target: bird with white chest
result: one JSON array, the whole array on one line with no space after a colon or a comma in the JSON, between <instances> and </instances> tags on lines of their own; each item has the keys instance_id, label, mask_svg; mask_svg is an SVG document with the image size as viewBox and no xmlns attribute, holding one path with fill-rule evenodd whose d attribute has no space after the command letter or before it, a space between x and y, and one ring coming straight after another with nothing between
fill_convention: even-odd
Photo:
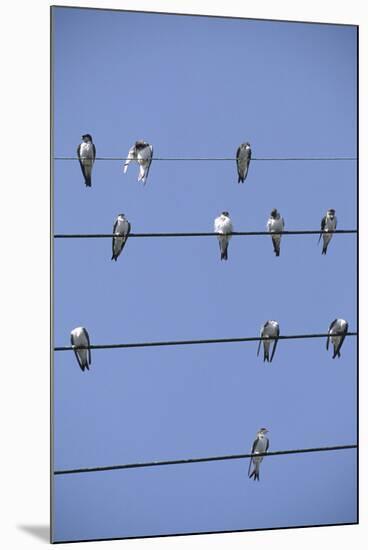
<instances>
[{"instance_id":1,"label":"bird with white chest","mask_svg":"<svg viewBox=\"0 0 368 550\"><path fill-rule=\"evenodd\" d=\"M248 173L251 157L251 145L247 142L241 144L238 148L236 154L236 160L238 176L238 183L244 183Z\"/></svg>"},{"instance_id":2,"label":"bird with white chest","mask_svg":"<svg viewBox=\"0 0 368 550\"><path fill-rule=\"evenodd\" d=\"M346 320L337 318L330 324L328 334L326 345L326 348L328 351L330 340L334 349L332 358L341 357L340 351L346 335L348 331L348 323Z\"/></svg>"},{"instance_id":3,"label":"bird with white chest","mask_svg":"<svg viewBox=\"0 0 368 550\"><path fill-rule=\"evenodd\" d=\"M86 134L82 136L82 141L77 149L77 154L81 169L84 177L86 187L92 187L92 182L91 178L92 174L92 169L95 161L96 155L96 148L93 142L91 134Z\"/></svg>"},{"instance_id":4,"label":"bird with white chest","mask_svg":"<svg viewBox=\"0 0 368 550\"><path fill-rule=\"evenodd\" d=\"M129 234L131 230L131 226L124 214L119 214L116 219L113 228L113 232L114 236L112 240L112 256L111 260L117 261L117 259L121 253L127 241Z\"/></svg>"},{"instance_id":5,"label":"bird with white chest","mask_svg":"<svg viewBox=\"0 0 368 550\"><path fill-rule=\"evenodd\" d=\"M283 232L285 226L283 218L275 207L271 212L269 218L267 222L267 228L268 232L273 233ZM281 234L272 235L272 241L274 249L275 255L278 257L280 254Z\"/></svg>"},{"instance_id":6,"label":"bird with white chest","mask_svg":"<svg viewBox=\"0 0 368 550\"><path fill-rule=\"evenodd\" d=\"M253 443L252 447L251 454L266 453L269 447L269 439L265 436L269 431L265 428L261 428L257 433L256 438ZM248 477L259 481L259 474L260 464L263 460L263 456L257 457L253 456L250 460L248 471ZM253 472L250 471L253 464Z\"/></svg>"},{"instance_id":7,"label":"bird with white chest","mask_svg":"<svg viewBox=\"0 0 368 550\"><path fill-rule=\"evenodd\" d=\"M86 368L88 371L91 364L91 357L90 342L89 335L87 331L84 327L77 327L71 331L71 344L73 349L80 368L83 372Z\"/></svg>"},{"instance_id":8,"label":"bird with white chest","mask_svg":"<svg viewBox=\"0 0 368 550\"><path fill-rule=\"evenodd\" d=\"M326 214L321 221L321 231L320 235L318 243L323 235L323 244L322 255L326 255L328 246L332 238L333 233L336 229L337 225L337 220L336 215L334 209L329 209Z\"/></svg>"},{"instance_id":9,"label":"bird with white chest","mask_svg":"<svg viewBox=\"0 0 368 550\"><path fill-rule=\"evenodd\" d=\"M214 221L214 232L219 234L218 237L220 250L220 254L221 260L228 260L228 246L232 235L231 234L233 231L233 226L232 221L230 217L229 212L223 211Z\"/></svg>"},{"instance_id":10,"label":"bird with white chest","mask_svg":"<svg viewBox=\"0 0 368 550\"><path fill-rule=\"evenodd\" d=\"M264 352L264 356L263 360L268 362L272 362L274 356L280 333L279 324L277 321L271 320L267 320L264 324L261 329L260 334L260 338L263 338L259 342L257 353L257 357L259 354L262 341L263 342ZM272 353L270 358L270 347L272 342L274 342Z\"/></svg>"},{"instance_id":11,"label":"bird with white chest","mask_svg":"<svg viewBox=\"0 0 368 550\"><path fill-rule=\"evenodd\" d=\"M131 147L128 153L128 156L124 164L124 174L126 173L129 165L131 161L136 161L139 165L138 182L142 181L145 186L152 160L153 154L153 146L143 140L139 140Z\"/></svg>"}]
</instances>

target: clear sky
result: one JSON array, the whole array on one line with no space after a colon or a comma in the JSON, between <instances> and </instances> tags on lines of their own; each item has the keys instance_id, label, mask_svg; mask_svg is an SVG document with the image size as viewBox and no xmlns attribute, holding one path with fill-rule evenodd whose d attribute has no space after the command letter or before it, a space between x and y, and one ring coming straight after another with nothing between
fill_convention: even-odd
<instances>
[{"instance_id":1,"label":"clear sky","mask_svg":"<svg viewBox=\"0 0 368 550\"><path fill-rule=\"evenodd\" d=\"M234 156L240 142L250 141L254 157L356 156L356 27L335 26L55 8L54 17L55 156L74 156L82 133L92 133L98 156L124 156L137 138L153 144L156 156ZM346 338L340 359L332 360L323 339L280 341L271 366L256 356L257 343L244 343L147 349L93 350L91 371L82 373L72 352L55 353L54 380L55 469L60 469L249 452L258 428L269 428L270 451L356 443L356 337ZM280 258L274 256L270 237L233 237L229 247L229 262L221 262L216 238L131 239L116 263L111 261L110 239L57 240L55 244L55 345L69 345L71 328L85 325L94 344L163 340L256 336L266 319L278 319L282 334L325 332L333 318L342 317L356 330L356 236L334 235L326 256L322 256L316 235L283 236ZM264 458L258 484L247 478L248 460L238 460L55 477L54 541L355 522L356 518L356 450L337 452ZM327 208L335 208L340 229L356 228L356 162L252 162L244 185L238 185L235 161L153 162L146 186L137 183L138 166L132 164L124 176L121 161L95 161L91 190L86 187L77 161L55 161L55 233L110 233L118 212L126 213L134 232L185 231L212 231L214 217L228 209L237 231L263 231L271 208L279 208L288 230L317 229Z\"/></svg>"}]
</instances>

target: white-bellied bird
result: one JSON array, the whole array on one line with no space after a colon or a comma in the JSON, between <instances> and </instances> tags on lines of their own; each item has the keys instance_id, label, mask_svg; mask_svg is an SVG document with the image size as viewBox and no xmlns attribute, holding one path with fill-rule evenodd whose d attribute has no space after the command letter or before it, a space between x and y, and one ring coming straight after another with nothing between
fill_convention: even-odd
<instances>
[{"instance_id":1,"label":"white-bellied bird","mask_svg":"<svg viewBox=\"0 0 368 550\"><path fill-rule=\"evenodd\" d=\"M90 134L86 134L82 136L82 141L79 145L77 149L77 154L86 185L87 187L91 187L92 183L91 177L93 165L95 161L96 155L96 149Z\"/></svg>"},{"instance_id":2,"label":"white-bellied bird","mask_svg":"<svg viewBox=\"0 0 368 550\"><path fill-rule=\"evenodd\" d=\"M153 155L153 146L143 140L139 140L131 147L128 153L128 156L124 164L124 173L126 173L129 165L132 160L137 162L139 166L138 182L141 181L145 184L147 179Z\"/></svg>"},{"instance_id":3,"label":"white-bellied bird","mask_svg":"<svg viewBox=\"0 0 368 550\"><path fill-rule=\"evenodd\" d=\"M257 433L256 438L253 443L251 454L266 453L269 447L269 439L265 436L268 431L266 428L261 428ZM258 457L251 457L248 470L248 477L259 481L259 474L260 464L263 460L263 456ZM253 472L250 471L253 464Z\"/></svg>"},{"instance_id":4,"label":"white-bellied bird","mask_svg":"<svg viewBox=\"0 0 368 550\"><path fill-rule=\"evenodd\" d=\"M333 354L332 358L341 357L340 351L346 335L348 331L348 322L342 319L336 319L330 324L329 328L327 340L326 344L326 348L328 351L330 340L333 346Z\"/></svg>"},{"instance_id":5,"label":"white-bellied bird","mask_svg":"<svg viewBox=\"0 0 368 550\"><path fill-rule=\"evenodd\" d=\"M327 252L327 248L331 240L333 235L331 232L335 231L337 226L337 220L334 209L329 209L326 214L321 221L321 231L320 235L318 243L323 235L323 246L322 253L324 256Z\"/></svg>"},{"instance_id":6,"label":"white-bellied bird","mask_svg":"<svg viewBox=\"0 0 368 550\"><path fill-rule=\"evenodd\" d=\"M272 320L268 320L262 327L260 333L260 337L265 339L259 341L257 356L259 355L261 344L263 341L264 352L264 356L263 360L268 362L272 362L275 352L280 332L279 327L279 322ZM271 343L274 342L271 357L269 355Z\"/></svg>"},{"instance_id":7,"label":"white-bellied bird","mask_svg":"<svg viewBox=\"0 0 368 550\"><path fill-rule=\"evenodd\" d=\"M271 212L269 218L267 222L267 230L271 233L278 232L282 232L284 229L284 220L275 207ZM281 233L276 235L272 235L272 241L274 249L275 255L278 256L280 255Z\"/></svg>"},{"instance_id":8,"label":"white-bellied bird","mask_svg":"<svg viewBox=\"0 0 368 550\"><path fill-rule=\"evenodd\" d=\"M251 158L251 149L250 144L247 142L241 144L238 148L236 154L236 160L238 176L238 183L244 182L247 176L250 162Z\"/></svg>"},{"instance_id":9,"label":"white-bellied bird","mask_svg":"<svg viewBox=\"0 0 368 550\"><path fill-rule=\"evenodd\" d=\"M218 237L220 250L220 254L221 260L228 260L228 245L231 238L231 234L233 231L233 226L232 221L228 212L224 210L214 221L214 232L219 233Z\"/></svg>"},{"instance_id":10,"label":"white-bellied bird","mask_svg":"<svg viewBox=\"0 0 368 550\"><path fill-rule=\"evenodd\" d=\"M81 369L83 372L85 369L89 370L89 365L91 365L91 358L90 341L89 336L87 330L83 327L77 327L71 331L71 344L75 354L76 358Z\"/></svg>"},{"instance_id":11,"label":"white-bellied bird","mask_svg":"<svg viewBox=\"0 0 368 550\"><path fill-rule=\"evenodd\" d=\"M113 234L115 235L112 240L112 256L111 260L117 261L117 259L121 253L127 241L129 234L131 230L131 226L124 214L119 214L116 219L113 228Z\"/></svg>"}]
</instances>

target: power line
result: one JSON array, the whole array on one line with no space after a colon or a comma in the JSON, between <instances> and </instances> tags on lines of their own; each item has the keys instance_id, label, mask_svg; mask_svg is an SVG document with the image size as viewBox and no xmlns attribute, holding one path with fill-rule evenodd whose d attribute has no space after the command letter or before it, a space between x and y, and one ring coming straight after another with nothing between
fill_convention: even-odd
<instances>
[{"instance_id":1,"label":"power line","mask_svg":"<svg viewBox=\"0 0 368 550\"><path fill-rule=\"evenodd\" d=\"M232 460L264 456L270 456L307 453L320 452L327 452L340 450L357 448L357 445L343 445L339 446L319 447L314 448L298 449L278 451L274 451L263 453L251 454L237 454L185 459L169 460L145 462L123 464L97 467L70 469L58 470L54 471L54 475L61 475L81 473L86 473L115 470L160 466L195 463L217 461Z\"/></svg>"},{"instance_id":2,"label":"power line","mask_svg":"<svg viewBox=\"0 0 368 550\"><path fill-rule=\"evenodd\" d=\"M357 157L256 157L251 159L251 163L253 161L356 161ZM154 157L150 160L161 161L231 161L236 161L237 159L233 157ZM96 157L95 160L112 161L117 161L136 160L125 157ZM79 160L79 157L54 157L54 160Z\"/></svg>"},{"instance_id":3,"label":"power line","mask_svg":"<svg viewBox=\"0 0 368 550\"><path fill-rule=\"evenodd\" d=\"M151 347L168 346L206 344L223 343L231 343L270 340L275 340L267 337L246 337L242 338L205 339L195 340L167 341L132 343L108 344L84 346L74 346L76 347L69 346L55 347L53 351L70 351L80 349L107 349L130 348ZM298 339L327 338L329 334L316 333L316 334L284 335L278 336L278 340ZM347 332L344 336L356 336L358 332ZM334 336L338 336L337 332Z\"/></svg>"},{"instance_id":4,"label":"power line","mask_svg":"<svg viewBox=\"0 0 368 550\"><path fill-rule=\"evenodd\" d=\"M276 235L316 235L333 233L334 234L356 234L358 230L352 229L348 229L346 230L333 230L329 231L313 230L303 230L272 232L264 231L234 232L227 234L233 236L252 236L265 235L269 236ZM139 237L143 238L156 237L193 237L220 236L220 233L212 232L166 232L164 233L130 233L128 238L132 238ZM55 234L53 238L108 238L119 237L119 235L110 233L106 234L98 234Z\"/></svg>"}]
</instances>

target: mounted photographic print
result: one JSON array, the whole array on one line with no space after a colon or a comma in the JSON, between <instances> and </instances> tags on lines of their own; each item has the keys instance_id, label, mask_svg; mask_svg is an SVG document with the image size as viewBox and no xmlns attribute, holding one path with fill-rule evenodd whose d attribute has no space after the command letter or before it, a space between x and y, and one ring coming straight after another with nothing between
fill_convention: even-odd
<instances>
[{"instance_id":1,"label":"mounted photographic print","mask_svg":"<svg viewBox=\"0 0 368 550\"><path fill-rule=\"evenodd\" d=\"M52 543L348 524L357 523L357 381L357 230L357 88L358 26L62 7L52 7L52 188L53 250L52 473Z\"/></svg>"}]
</instances>

